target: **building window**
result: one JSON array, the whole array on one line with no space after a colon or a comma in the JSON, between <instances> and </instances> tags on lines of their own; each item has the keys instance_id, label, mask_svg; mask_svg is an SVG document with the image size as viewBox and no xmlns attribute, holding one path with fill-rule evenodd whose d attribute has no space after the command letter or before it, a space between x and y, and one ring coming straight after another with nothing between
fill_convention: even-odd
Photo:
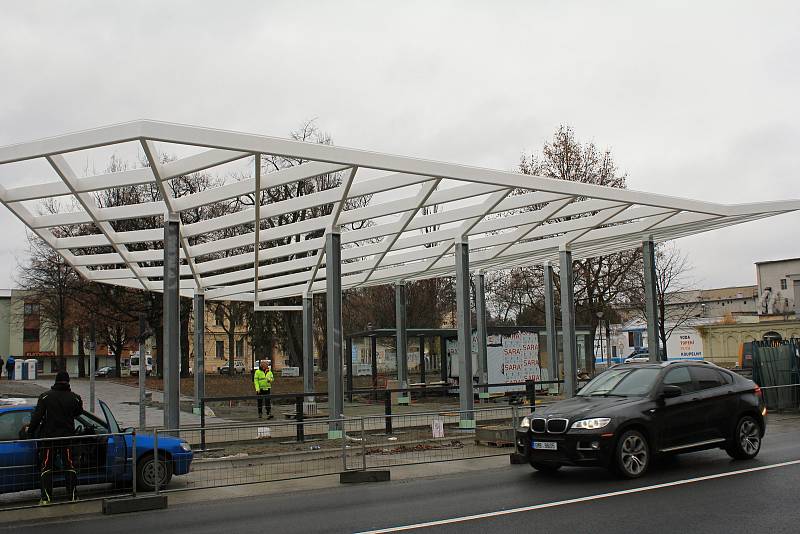
<instances>
[{"instance_id":1,"label":"building window","mask_svg":"<svg viewBox=\"0 0 800 534\"><path fill-rule=\"evenodd\" d=\"M216 341L216 346L215 344L216 352L216 358L221 360L225 359L224 352L224 342L222 341Z\"/></svg>"},{"instance_id":2,"label":"building window","mask_svg":"<svg viewBox=\"0 0 800 534\"><path fill-rule=\"evenodd\" d=\"M23 332L23 341L31 341L29 342L39 341L39 328L26 328Z\"/></svg>"},{"instance_id":3,"label":"building window","mask_svg":"<svg viewBox=\"0 0 800 534\"><path fill-rule=\"evenodd\" d=\"M236 341L236 357L238 360L242 360L244 356L244 339L240 339Z\"/></svg>"},{"instance_id":4,"label":"building window","mask_svg":"<svg viewBox=\"0 0 800 534\"><path fill-rule=\"evenodd\" d=\"M787 288L787 279L783 278L780 281L780 287L782 290L786 290Z\"/></svg>"},{"instance_id":5,"label":"building window","mask_svg":"<svg viewBox=\"0 0 800 534\"><path fill-rule=\"evenodd\" d=\"M24 315L28 316L33 315L38 315L39 313L39 305L35 303L25 303L24 306Z\"/></svg>"},{"instance_id":6,"label":"building window","mask_svg":"<svg viewBox=\"0 0 800 534\"><path fill-rule=\"evenodd\" d=\"M215 314L215 326L224 326L224 312L221 308L217 308Z\"/></svg>"}]
</instances>

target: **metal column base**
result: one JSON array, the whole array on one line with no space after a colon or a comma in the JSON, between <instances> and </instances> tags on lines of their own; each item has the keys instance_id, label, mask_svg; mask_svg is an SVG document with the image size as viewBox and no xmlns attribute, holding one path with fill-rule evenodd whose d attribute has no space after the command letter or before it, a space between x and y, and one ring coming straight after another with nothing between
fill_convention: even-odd
<instances>
[{"instance_id":1,"label":"metal column base","mask_svg":"<svg viewBox=\"0 0 800 534\"><path fill-rule=\"evenodd\" d=\"M344 484L347 483L359 483L382 482L390 481L390 470L370 470L368 471L345 471L340 473L340 483Z\"/></svg>"},{"instance_id":2,"label":"metal column base","mask_svg":"<svg viewBox=\"0 0 800 534\"><path fill-rule=\"evenodd\" d=\"M111 499L104 499L102 503L102 512L107 515L163 509L167 508L167 495L144 495L142 496L117 498Z\"/></svg>"}]
</instances>

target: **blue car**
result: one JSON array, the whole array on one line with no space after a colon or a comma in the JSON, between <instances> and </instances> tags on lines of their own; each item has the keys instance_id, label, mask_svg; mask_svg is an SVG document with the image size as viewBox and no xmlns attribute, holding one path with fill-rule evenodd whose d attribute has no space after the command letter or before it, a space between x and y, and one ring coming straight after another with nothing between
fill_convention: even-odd
<instances>
[{"instance_id":1,"label":"blue car","mask_svg":"<svg viewBox=\"0 0 800 534\"><path fill-rule=\"evenodd\" d=\"M132 435L128 432L124 436L112 412L104 402L99 401L104 418L85 412L75 420L76 439L72 440L71 448L78 473L78 484L90 484L113 483L119 486L132 484L134 474L132 468ZM4 493L38 489L40 481L37 453L37 440L19 440L20 429L29 422L35 406L31 405L0 406L0 493ZM165 435L158 435L158 458L162 467L159 471L159 487L166 487L173 475L183 475L189 472L193 456L190 445L181 439ZM136 436L136 473L137 489L144 491L154 491L155 482L154 434L143 433ZM57 485L62 482L64 478L56 476Z\"/></svg>"}]
</instances>

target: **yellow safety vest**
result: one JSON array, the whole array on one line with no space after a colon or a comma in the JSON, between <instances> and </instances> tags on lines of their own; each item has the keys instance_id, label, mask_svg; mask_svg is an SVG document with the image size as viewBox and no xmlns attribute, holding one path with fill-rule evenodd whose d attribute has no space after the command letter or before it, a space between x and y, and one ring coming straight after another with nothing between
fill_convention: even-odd
<instances>
[{"instance_id":1,"label":"yellow safety vest","mask_svg":"<svg viewBox=\"0 0 800 534\"><path fill-rule=\"evenodd\" d=\"M271 370L265 372L260 369L255 371L254 378L254 383L255 389L257 393L263 390L270 390L272 383L274 380L274 376Z\"/></svg>"}]
</instances>

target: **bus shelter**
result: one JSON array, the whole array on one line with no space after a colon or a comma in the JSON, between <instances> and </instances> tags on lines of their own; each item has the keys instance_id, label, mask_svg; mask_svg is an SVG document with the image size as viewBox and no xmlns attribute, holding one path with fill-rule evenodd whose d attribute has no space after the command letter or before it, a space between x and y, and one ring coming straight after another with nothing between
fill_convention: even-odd
<instances>
[{"instance_id":1,"label":"bus shelter","mask_svg":"<svg viewBox=\"0 0 800 534\"><path fill-rule=\"evenodd\" d=\"M554 266L560 266L562 320L566 341L563 348L564 393L575 394L576 358L572 261L643 246L650 346L657 346L654 255L654 244L800 209L798 199L732 205L595 185L266 136L145 120L139 120L0 148L0 171L13 173L23 161L43 161L50 175L26 178L12 187L0 187L0 202L89 281L164 293L164 311L165 427L179 427L179 295L195 297L196 317L202 317L206 300L238 300L252 303L256 310L298 310L304 318L304 366L307 392L313 387L311 296L326 294L329 413L343 413L341 291L378 284L395 284L398 380L407 386L405 285L407 281L442 276L456 276L459 356L461 427L474 428L471 358L462 356L470 353L470 278L475 275L478 336L485 336L484 272L518 266L545 265L546 329L555 332L553 288ZM205 190L173 196L171 182L189 174L213 169L233 162L247 165L251 172L234 180L223 180ZM89 153L126 146L138 149L146 164L109 173L81 172ZM145 185L159 192L148 200L109 207L98 205L96 192ZM278 200L262 193L286 186L302 192L302 184L310 179L330 186ZM218 214L208 207L246 196L256 199L247 209ZM134 230L119 230L119 221L148 217L158 223ZM295 165L266 168L266 158L284 158ZM485 349L479 345L478 376L485 375ZM86 230L79 235L65 234L61 229L79 225ZM44 201L59 209L43 214L35 206ZM332 421L328 434L341 435L341 422ZM199 211L205 214L199 221L186 216ZM180 158L162 157L180 151ZM303 304L286 304L294 297Z\"/></svg>"}]
</instances>

